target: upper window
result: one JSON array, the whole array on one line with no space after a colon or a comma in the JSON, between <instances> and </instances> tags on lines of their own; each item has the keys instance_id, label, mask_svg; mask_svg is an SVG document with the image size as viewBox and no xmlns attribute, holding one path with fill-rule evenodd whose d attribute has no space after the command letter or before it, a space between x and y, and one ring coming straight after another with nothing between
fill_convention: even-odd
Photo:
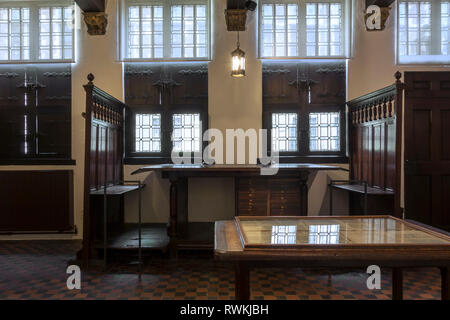
<instances>
[{"instance_id":1,"label":"upper window","mask_svg":"<svg viewBox=\"0 0 450 320\"><path fill-rule=\"evenodd\" d=\"M124 60L208 60L210 56L210 12L208 0L179 0L163 1L151 0L147 1L125 0L124 11L124 27L122 37L122 56Z\"/></svg>"},{"instance_id":2,"label":"upper window","mask_svg":"<svg viewBox=\"0 0 450 320\"><path fill-rule=\"evenodd\" d=\"M346 34L348 29L348 22L346 6L347 0L326 0L322 1L312 0L263 0L260 9L260 57L265 58L275 58L292 57L296 58L313 57L348 57L348 43Z\"/></svg>"},{"instance_id":3,"label":"upper window","mask_svg":"<svg viewBox=\"0 0 450 320\"><path fill-rule=\"evenodd\" d=\"M449 19L450 11L450 1L435 0L429 1L417 1L401 0L398 4L398 31L397 35L398 55L398 63L446 63L450 62L449 47L450 39L449 35L450 29Z\"/></svg>"},{"instance_id":4,"label":"upper window","mask_svg":"<svg viewBox=\"0 0 450 320\"><path fill-rule=\"evenodd\" d=\"M34 1L32 2L10 2L0 3L0 62L71 62L74 58L74 9L73 2L57 2L53 3Z\"/></svg>"}]
</instances>

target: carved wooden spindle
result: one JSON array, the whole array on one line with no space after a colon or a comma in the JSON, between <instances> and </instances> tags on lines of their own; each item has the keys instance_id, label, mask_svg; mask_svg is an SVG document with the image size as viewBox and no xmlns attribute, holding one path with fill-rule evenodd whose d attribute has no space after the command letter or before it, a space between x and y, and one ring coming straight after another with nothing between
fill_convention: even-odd
<instances>
[{"instance_id":1,"label":"carved wooden spindle","mask_svg":"<svg viewBox=\"0 0 450 320\"><path fill-rule=\"evenodd\" d=\"M94 103L94 118L98 118L99 116L98 104L96 103Z\"/></svg>"}]
</instances>

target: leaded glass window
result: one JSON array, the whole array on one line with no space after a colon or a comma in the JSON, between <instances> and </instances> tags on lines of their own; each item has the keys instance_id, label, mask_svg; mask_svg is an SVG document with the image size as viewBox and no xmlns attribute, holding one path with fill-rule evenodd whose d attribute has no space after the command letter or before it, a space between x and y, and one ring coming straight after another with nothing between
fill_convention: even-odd
<instances>
[{"instance_id":1,"label":"leaded glass window","mask_svg":"<svg viewBox=\"0 0 450 320\"><path fill-rule=\"evenodd\" d=\"M339 126L340 128L339 120L340 116L339 112L332 112L328 113L310 113L309 116L310 138L310 151L340 151L340 145L339 143L340 139Z\"/></svg>"},{"instance_id":2,"label":"leaded glass window","mask_svg":"<svg viewBox=\"0 0 450 320\"><path fill-rule=\"evenodd\" d=\"M342 5L339 3L306 3L306 19L307 35L306 44L307 56L339 56L343 54L342 37Z\"/></svg>"},{"instance_id":3,"label":"leaded glass window","mask_svg":"<svg viewBox=\"0 0 450 320\"><path fill-rule=\"evenodd\" d=\"M29 33L30 25L30 8L0 8L0 60L30 60L30 37Z\"/></svg>"},{"instance_id":4,"label":"leaded glass window","mask_svg":"<svg viewBox=\"0 0 450 320\"><path fill-rule=\"evenodd\" d=\"M173 150L175 152L199 152L201 147L201 134L200 113L188 113L184 114L173 114L173 132L172 132Z\"/></svg>"},{"instance_id":5,"label":"leaded glass window","mask_svg":"<svg viewBox=\"0 0 450 320\"><path fill-rule=\"evenodd\" d=\"M347 0L325 0L321 1L309 0L262 0L260 6L260 15L259 30L260 38L259 45L261 58L295 57L299 58L322 57L333 57L340 58L349 57L351 36L350 21L350 12L347 8L351 2Z\"/></svg>"},{"instance_id":6,"label":"leaded glass window","mask_svg":"<svg viewBox=\"0 0 450 320\"><path fill-rule=\"evenodd\" d=\"M298 4L264 4L262 8L262 43L262 57L282 57L289 56L293 57L298 56Z\"/></svg>"},{"instance_id":7,"label":"leaded glass window","mask_svg":"<svg viewBox=\"0 0 450 320\"><path fill-rule=\"evenodd\" d=\"M59 7L39 8L39 28L40 32L39 39L39 60L71 60L73 57L73 6L68 7Z\"/></svg>"},{"instance_id":8,"label":"leaded glass window","mask_svg":"<svg viewBox=\"0 0 450 320\"><path fill-rule=\"evenodd\" d=\"M193 1L187 0L171 0L163 1L149 0L144 3L138 0L124 0L125 5L124 26L122 33L122 59L127 60L141 60L145 61L158 60L208 60L210 56L210 0L204 0Z\"/></svg>"},{"instance_id":9,"label":"leaded glass window","mask_svg":"<svg viewBox=\"0 0 450 320\"><path fill-rule=\"evenodd\" d=\"M161 114L136 114L136 152L161 152Z\"/></svg>"},{"instance_id":10,"label":"leaded glass window","mask_svg":"<svg viewBox=\"0 0 450 320\"><path fill-rule=\"evenodd\" d=\"M206 5L177 5L171 7L171 57L176 58L203 58L207 57L207 10Z\"/></svg>"},{"instance_id":11,"label":"leaded glass window","mask_svg":"<svg viewBox=\"0 0 450 320\"><path fill-rule=\"evenodd\" d=\"M397 27L398 25L397 40L397 59L399 63L450 63L449 47L450 37L449 38L450 27L449 23L450 9L450 2L438 0L427 1L409 0L399 0L398 4Z\"/></svg>"},{"instance_id":12,"label":"leaded glass window","mask_svg":"<svg viewBox=\"0 0 450 320\"><path fill-rule=\"evenodd\" d=\"M272 137L272 150L280 152L294 152L298 150L297 143L297 113L272 113L272 129L271 133Z\"/></svg>"},{"instance_id":13,"label":"leaded glass window","mask_svg":"<svg viewBox=\"0 0 450 320\"><path fill-rule=\"evenodd\" d=\"M0 61L5 62L15 61L32 62L70 62L74 60L74 8L73 1L56 1L50 5L45 1L43 6L39 1L21 2L10 2L0 3Z\"/></svg>"}]
</instances>

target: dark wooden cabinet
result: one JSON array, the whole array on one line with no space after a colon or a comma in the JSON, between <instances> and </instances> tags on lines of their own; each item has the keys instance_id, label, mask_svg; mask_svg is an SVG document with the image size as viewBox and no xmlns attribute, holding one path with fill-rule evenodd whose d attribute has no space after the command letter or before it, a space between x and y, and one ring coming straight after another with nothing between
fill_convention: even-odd
<instances>
[{"instance_id":1,"label":"dark wooden cabinet","mask_svg":"<svg viewBox=\"0 0 450 320\"><path fill-rule=\"evenodd\" d=\"M54 232L71 230L74 228L73 213L73 171L65 170L57 171L0 171L0 232L35 232L50 231Z\"/></svg>"},{"instance_id":2,"label":"dark wooden cabinet","mask_svg":"<svg viewBox=\"0 0 450 320\"><path fill-rule=\"evenodd\" d=\"M301 204L303 200L302 193L302 181L298 178L275 178L254 177L250 178L236 178L236 214L242 216L284 216L307 215L301 211Z\"/></svg>"}]
</instances>

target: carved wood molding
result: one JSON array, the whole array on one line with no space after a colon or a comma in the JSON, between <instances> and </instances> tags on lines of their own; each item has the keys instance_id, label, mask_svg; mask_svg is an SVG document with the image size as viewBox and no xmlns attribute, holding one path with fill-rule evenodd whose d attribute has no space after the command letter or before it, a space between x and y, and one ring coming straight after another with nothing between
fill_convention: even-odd
<instances>
[{"instance_id":1,"label":"carved wood molding","mask_svg":"<svg viewBox=\"0 0 450 320\"><path fill-rule=\"evenodd\" d=\"M53 101L62 100L71 100L71 96L47 96L46 95L45 100Z\"/></svg>"},{"instance_id":2,"label":"carved wood molding","mask_svg":"<svg viewBox=\"0 0 450 320\"><path fill-rule=\"evenodd\" d=\"M152 85L158 87L162 89L166 89L177 86L181 86L182 84L177 82L172 79L161 79L157 81Z\"/></svg>"},{"instance_id":3,"label":"carved wood molding","mask_svg":"<svg viewBox=\"0 0 450 320\"><path fill-rule=\"evenodd\" d=\"M312 85L317 84L318 82L314 80L310 79L295 79L297 80L290 81L288 84L288 85L298 87L296 88L306 89Z\"/></svg>"},{"instance_id":4,"label":"carved wood molding","mask_svg":"<svg viewBox=\"0 0 450 320\"><path fill-rule=\"evenodd\" d=\"M197 70L193 69L183 69L177 72L180 74L185 75L191 75L195 74L202 75L208 74L208 68L206 67L198 69Z\"/></svg>"},{"instance_id":5,"label":"carved wood molding","mask_svg":"<svg viewBox=\"0 0 450 320\"><path fill-rule=\"evenodd\" d=\"M137 69L127 68L125 72L126 75L139 76L145 76L152 75L154 72L152 70L148 69Z\"/></svg>"},{"instance_id":6,"label":"carved wood molding","mask_svg":"<svg viewBox=\"0 0 450 320\"><path fill-rule=\"evenodd\" d=\"M132 100L141 99L145 100L153 98L153 96L151 95L139 95L141 96L133 95L126 95L125 98L127 100Z\"/></svg>"},{"instance_id":7,"label":"carved wood molding","mask_svg":"<svg viewBox=\"0 0 450 320\"><path fill-rule=\"evenodd\" d=\"M12 72L8 72L4 73L0 73L0 77L10 78L14 78L19 76L19 74Z\"/></svg>"},{"instance_id":8,"label":"carved wood molding","mask_svg":"<svg viewBox=\"0 0 450 320\"><path fill-rule=\"evenodd\" d=\"M264 73L262 74L285 74L290 73L290 70L288 69L275 69L263 68L262 72Z\"/></svg>"},{"instance_id":9,"label":"carved wood molding","mask_svg":"<svg viewBox=\"0 0 450 320\"><path fill-rule=\"evenodd\" d=\"M68 71L64 72L47 72L43 73L43 76L48 77L70 77L71 75L71 71Z\"/></svg>"},{"instance_id":10,"label":"carved wood molding","mask_svg":"<svg viewBox=\"0 0 450 320\"><path fill-rule=\"evenodd\" d=\"M84 20L88 29L87 31L89 35L104 35L106 32L106 28L108 23L107 18L107 14L103 12L83 12Z\"/></svg>"},{"instance_id":11,"label":"carved wood molding","mask_svg":"<svg viewBox=\"0 0 450 320\"><path fill-rule=\"evenodd\" d=\"M340 66L323 66L315 70L318 73L322 73L326 74L331 73L344 73L344 75L346 71L345 66Z\"/></svg>"},{"instance_id":12,"label":"carved wood molding","mask_svg":"<svg viewBox=\"0 0 450 320\"><path fill-rule=\"evenodd\" d=\"M16 101L20 99L16 96L9 96L7 97L0 97L0 101L1 100Z\"/></svg>"},{"instance_id":13,"label":"carved wood molding","mask_svg":"<svg viewBox=\"0 0 450 320\"><path fill-rule=\"evenodd\" d=\"M246 27L247 9L226 9L225 12L225 16L227 27L227 31L246 31Z\"/></svg>"}]
</instances>

